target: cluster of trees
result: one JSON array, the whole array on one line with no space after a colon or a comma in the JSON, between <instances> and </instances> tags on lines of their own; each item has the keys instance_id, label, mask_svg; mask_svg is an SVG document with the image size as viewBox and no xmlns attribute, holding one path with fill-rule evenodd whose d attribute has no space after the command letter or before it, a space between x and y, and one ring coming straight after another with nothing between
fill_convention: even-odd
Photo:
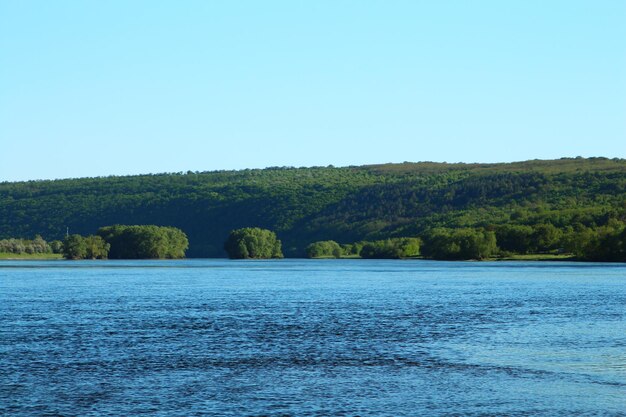
<instances>
[{"instance_id":1,"label":"cluster of trees","mask_svg":"<svg viewBox=\"0 0 626 417\"><path fill-rule=\"evenodd\" d=\"M626 261L626 223L617 219L609 218L606 224L600 225L587 226L581 223L576 223L559 229L551 224L539 224L531 226L523 225L503 225L495 228L498 246L503 252L518 253L544 253L555 252L570 253L580 260L599 261Z\"/></svg>"},{"instance_id":2,"label":"cluster of trees","mask_svg":"<svg viewBox=\"0 0 626 417\"><path fill-rule=\"evenodd\" d=\"M451 229L437 228L426 234L424 238L425 242L423 249L424 256L435 259L450 260L486 259L492 257L497 254L498 250L496 242L496 236L494 232L481 229L462 228L460 229Z\"/></svg>"},{"instance_id":3,"label":"cluster of trees","mask_svg":"<svg viewBox=\"0 0 626 417\"><path fill-rule=\"evenodd\" d=\"M312 258L340 258L349 254L343 247L336 242L332 240L328 240L324 241L320 241L312 243L306 247L306 253L307 257Z\"/></svg>"},{"instance_id":4,"label":"cluster of trees","mask_svg":"<svg viewBox=\"0 0 626 417\"><path fill-rule=\"evenodd\" d=\"M582 225L578 225L568 228L563 235L563 244L566 250L572 253L578 258L583 260L594 261L626 262L626 223L615 221L611 221L607 225L596 228L589 228Z\"/></svg>"},{"instance_id":5,"label":"cluster of trees","mask_svg":"<svg viewBox=\"0 0 626 417\"><path fill-rule=\"evenodd\" d=\"M362 247L359 254L362 258L379 259L398 259L402 258L415 257L420 255L421 240L418 238L389 238L391 239L380 240L372 242L365 242Z\"/></svg>"},{"instance_id":6,"label":"cluster of trees","mask_svg":"<svg viewBox=\"0 0 626 417\"><path fill-rule=\"evenodd\" d=\"M495 230L498 246L504 251L523 254L545 252L563 247L562 241L564 232L549 223L541 223L534 225L530 225L508 224L497 226Z\"/></svg>"},{"instance_id":7,"label":"cluster of trees","mask_svg":"<svg viewBox=\"0 0 626 417\"><path fill-rule=\"evenodd\" d=\"M363 258L380 259L396 259L420 256L421 239L417 238L408 238L390 238L371 242L365 241L348 244L340 244L332 240L315 242L307 246L306 251L307 258L335 258L359 256Z\"/></svg>"},{"instance_id":8,"label":"cluster of trees","mask_svg":"<svg viewBox=\"0 0 626 417\"><path fill-rule=\"evenodd\" d=\"M394 238L370 242L358 242L351 244L340 244L332 240L315 242L306 247L308 258L355 256L366 258L406 258L421 255L427 258L445 260L478 260L499 257L505 257L515 254L569 254L579 260L594 261L626 262L626 223L612 219L607 225L598 227L587 227L581 224L560 229L548 224L539 224L534 226L516 225L505 225L487 228L434 228L423 234L421 238Z\"/></svg>"},{"instance_id":9,"label":"cluster of trees","mask_svg":"<svg viewBox=\"0 0 626 417\"><path fill-rule=\"evenodd\" d=\"M260 170L197 172L136 176L0 183L0 238L41 234L50 239L63 239L67 225L72 231L84 235L94 234L101 226L109 224L168 224L183 230L189 237L189 257L224 257L224 239L231 230L250 224L275 231L281 237L285 256L304 256L309 242L333 240L339 242L377 241L400 236L424 236L431 230L439 228L462 229L481 229L494 231L501 250L519 253L554 250L562 247L569 228L586 231L602 240L613 222L626 220L626 160L601 158L566 158L552 161L529 161L507 164L472 164L408 163L353 167L271 168ZM615 258L613 252L604 252L590 244L584 244L588 259ZM550 236L555 229L561 237Z\"/></svg>"},{"instance_id":10,"label":"cluster of trees","mask_svg":"<svg viewBox=\"0 0 626 417\"><path fill-rule=\"evenodd\" d=\"M344 256L356 255L368 259L396 259L423 256L428 258L446 260L484 259L492 257L500 252L496 244L496 236L494 232L481 229L464 228L460 229L450 229L438 228L430 231L424 235L424 241L420 238L392 238L370 242L358 242L346 245L341 245L333 241L325 241L315 242L307 247L307 256L311 258L328 257L332 256L338 258Z\"/></svg>"},{"instance_id":11,"label":"cluster of trees","mask_svg":"<svg viewBox=\"0 0 626 417\"><path fill-rule=\"evenodd\" d=\"M84 237L77 234L68 235L63 242L63 256L67 259L75 260L84 259L107 259L110 248L110 244L104 241L102 237L94 235Z\"/></svg>"},{"instance_id":12,"label":"cluster of trees","mask_svg":"<svg viewBox=\"0 0 626 417\"><path fill-rule=\"evenodd\" d=\"M53 241L49 243L37 234L33 240L25 239L17 239L13 238L0 240L0 253L25 254L61 253L62 249L62 242L57 240Z\"/></svg>"},{"instance_id":13,"label":"cluster of trees","mask_svg":"<svg viewBox=\"0 0 626 417\"><path fill-rule=\"evenodd\" d=\"M256 227L238 229L231 231L224 245L224 247L230 259L258 259L281 258L283 257L281 241L277 239L276 234L269 230Z\"/></svg>"},{"instance_id":14,"label":"cluster of trees","mask_svg":"<svg viewBox=\"0 0 626 417\"><path fill-rule=\"evenodd\" d=\"M385 259L395 259L421 256L432 259L451 260L486 259L514 254L559 253L571 254L580 260L597 261L626 262L626 222L611 219L605 226L589 227L579 224L559 229L550 224L527 225L503 225L485 228L434 228L423 234L421 238L408 237L383 239L375 241L361 241L350 244L340 244L332 240L314 242L305 247L308 258L328 258L355 257ZM63 242L55 241L49 244L39 235L32 240L22 239L0 239L0 253L62 253L66 259L105 259L109 257L120 259L184 258L188 242L184 233L177 228L154 226L127 226L117 225L100 228L98 234L84 237L76 234L68 236ZM231 259L262 259L283 257L281 242L271 230L256 227L232 230L223 246Z\"/></svg>"},{"instance_id":15,"label":"cluster of trees","mask_svg":"<svg viewBox=\"0 0 626 417\"><path fill-rule=\"evenodd\" d=\"M115 225L100 228L97 233L100 238L110 246L108 257L114 259L179 259L184 257L189 244L185 233L179 229L172 227L149 225Z\"/></svg>"},{"instance_id":16,"label":"cluster of trees","mask_svg":"<svg viewBox=\"0 0 626 417\"><path fill-rule=\"evenodd\" d=\"M185 234L177 228L149 225L137 225L131 226L121 225L103 227L98 230L97 235L82 236L77 234L67 236L63 242L62 247L63 256L67 259L105 259L109 258L118 259L162 259L166 258L173 259L183 258L188 245L188 241Z\"/></svg>"}]
</instances>

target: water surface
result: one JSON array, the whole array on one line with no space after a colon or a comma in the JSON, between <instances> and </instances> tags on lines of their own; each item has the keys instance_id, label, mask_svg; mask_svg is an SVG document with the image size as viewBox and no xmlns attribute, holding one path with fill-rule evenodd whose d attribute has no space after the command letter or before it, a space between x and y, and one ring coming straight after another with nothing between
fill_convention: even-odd
<instances>
[{"instance_id":1,"label":"water surface","mask_svg":"<svg viewBox=\"0 0 626 417\"><path fill-rule=\"evenodd\" d=\"M228 261L224 260L189 260L181 261L0 261L0 415L164 415L173 416L212 415L390 415L626 415L626 265L533 262L466 262L339 260Z\"/></svg>"}]
</instances>

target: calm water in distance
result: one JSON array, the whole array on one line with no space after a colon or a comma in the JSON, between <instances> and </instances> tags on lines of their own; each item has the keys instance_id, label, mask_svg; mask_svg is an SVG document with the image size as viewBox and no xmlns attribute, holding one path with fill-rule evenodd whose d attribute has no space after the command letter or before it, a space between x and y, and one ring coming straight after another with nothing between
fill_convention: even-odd
<instances>
[{"instance_id":1,"label":"calm water in distance","mask_svg":"<svg viewBox=\"0 0 626 417\"><path fill-rule=\"evenodd\" d=\"M540 262L459 262L348 260L295 260L261 261L186 260L182 261L0 261L0 415L35 416L47 415L284 416L546 415L626 415L626 265Z\"/></svg>"}]
</instances>

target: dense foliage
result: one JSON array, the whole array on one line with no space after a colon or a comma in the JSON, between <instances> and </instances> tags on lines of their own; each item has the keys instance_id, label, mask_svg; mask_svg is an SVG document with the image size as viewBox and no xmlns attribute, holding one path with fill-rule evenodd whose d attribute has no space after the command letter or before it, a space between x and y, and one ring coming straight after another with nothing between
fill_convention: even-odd
<instances>
[{"instance_id":1,"label":"dense foliage","mask_svg":"<svg viewBox=\"0 0 626 417\"><path fill-rule=\"evenodd\" d=\"M306 253L307 257L312 258L329 258L327 257L339 258L345 255L344 251L340 245L336 242L332 240L325 241L321 241L312 243L306 247Z\"/></svg>"},{"instance_id":2,"label":"dense foliage","mask_svg":"<svg viewBox=\"0 0 626 417\"><path fill-rule=\"evenodd\" d=\"M25 239L19 239L13 238L0 240L0 253L21 254L33 254L56 253L61 253L62 247L62 241L53 241L49 243L40 236L38 234L33 240Z\"/></svg>"},{"instance_id":3,"label":"dense foliage","mask_svg":"<svg viewBox=\"0 0 626 417\"><path fill-rule=\"evenodd\" d=\"M574 254L580 259L592 261L597 261L626 262L626 224L615 221L611 221L606 225L595 228L591 228L580 225L573 227L568 227L565 232L563 238L563 245L566 250Z\"/></svg>"},{"instance_id":4,"label":"dense foliage","mask_svg":"<svg viewBox=\"0 0 626 417\"><path fill-rule=\"evenodd\" d=\"M75 234L67 236L63 242L63 256L67 259L77 260L80 259L107 259L110 248L110 244L104 241L102 237L94 235L85 237Z\"/></svg>"},{"instance_id":5,"label":"dense foliage","mask_svg":"<svg viewBox=\"0 0 626 417\"><path fill-rule=\"evenodd\" d=\"M75 233L88 235L109 224L140 224L173 225L189 236L189 256L224 256L223 243L230 231L252 224L275 231L282 242L286 256L305 256L308 244L318 241L352 242L384 240L397 237L423 237L431 230L439 228L456 229L469 228L493 231L501 250L522 253L575 249L574 253L585 259L618 259L621 249L605 250L606 245L617 246L618 237L626 218L626 160L595 158L570 158L550 161L530 161L507 164L462 164L410 163L355 167L271 168L259 170L205 172L6 183L0 183L0 238L30 238L38 234L47 239L63 239L67 226ZM572 242L570 238L576 229L582 231L589 243Z\"/></svg>"},{"instance_id":6,"label":"dense foliage","mask_svg":"<svg viewBox=\"0 0 626 417\"><path fill-rule=\"evenodd\" d=\"M494 256L498 250L496 243L496 237L495 232L478 229L465 228L457 229L448 229L438 228L431 231L425 235L425 243L423 250L424 255L433 259L452 260L485 259Z\"/></svg>"},{"instance_id":7,"label":"dense foliage","mask_svg":"<svg viewBox=\"0 0 626 417\"><path fill-rule=\"evenodd\" d=\"M277 239L276 234L269 230L255 227L253 228L243 228L232 231L223 245L230 259L259 259L282 258L281 241Z\"/></svg>"},{"instance_id":8,"label":"dense foliage","mask_svg":"<svg viewBox=\"0 0 626 417\"><path fill-rule=\"evenodd\" d=\"M397 259L410 257L414 257L420 255L421 240L417 238L391 238L372 242L368 242L364 244L359 254L362 258L381 259Z\"/></svg>"},{"instance_id":9,"label":"dense foliage","mask_svg":"<svg viewBox=\"0 0 626 417\"><path fill-rule=\"evenodd\" d=\"M110 245L109 258L118 259L179 259L185 257L185 252L188 247L188 240L184 232L179 229L172 227L149 225L115 225L100 228L97 233L105 241Z\"/></svg>"}]
</instances>

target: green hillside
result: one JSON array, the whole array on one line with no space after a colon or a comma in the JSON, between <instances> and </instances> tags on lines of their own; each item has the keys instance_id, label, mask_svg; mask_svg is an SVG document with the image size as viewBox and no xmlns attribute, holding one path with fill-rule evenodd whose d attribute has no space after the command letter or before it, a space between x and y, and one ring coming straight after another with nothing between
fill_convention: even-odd
<instances>
[{"instance_id":1,"label":"green hillside","mask_svg":"<svg viewBox=\"0 0 626 417\"><path fill-rule=\"evenodd\" d=\"M307 245L314 241L331 240L343 243L392 237L419 236L436 227L456 228L473 227L495 228L499 225L552 225L560 230L577 226L595 228L626 220L626 160L599 158L566 158L548 161L538 160L506 164L452 164L424 162L351 167L273 168L253 170L203 172L0 183L0 238L31 238L38 234L49 241L64 238L68 226L71 233L93 234L101 227L116 224L150 224L179 227L188 235L190 245L187 255L191 257L224 257L223 244L231 230L246 227L260 227L274 230L282 241L285 256L302 256Z\"/></svg>"}]
</instances>

